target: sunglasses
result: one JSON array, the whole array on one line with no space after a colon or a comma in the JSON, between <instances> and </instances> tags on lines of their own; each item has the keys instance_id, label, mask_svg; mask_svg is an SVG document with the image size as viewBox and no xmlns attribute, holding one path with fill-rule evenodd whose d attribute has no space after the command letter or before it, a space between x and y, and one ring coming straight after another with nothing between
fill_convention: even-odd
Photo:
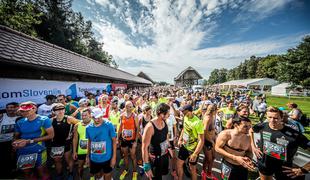
<instances>
[{"instance_id":1,"label":"sunglasses","mask_svg":"<svg viewBox=\"0 0 310 180\"><path fill-rule=\"evenodd\" d=\"M66 109L64 108L61 108L57 109L52 110L54 111L58 111Z\"/></svg>"}]
</instances>

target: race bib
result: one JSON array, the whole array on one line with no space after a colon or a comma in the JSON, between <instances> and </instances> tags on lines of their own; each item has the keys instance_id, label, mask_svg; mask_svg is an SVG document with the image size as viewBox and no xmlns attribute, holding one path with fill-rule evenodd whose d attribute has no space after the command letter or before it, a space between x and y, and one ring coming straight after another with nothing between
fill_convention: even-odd
<instances>
[{"instance_id":1,"label":"race bib","mask_svg":"<svg viewBox=\"0 0 310 180\"><path fill-rule=\"evenodd\" d=\"M51 150L51 154L50 154L52 158L57 157L62 157L64 153L64 146L60 146L62 147L52 147Z\"/></svg>"},{"instance_id":2,"label":"race bib","mask_svg":"<svg viewBox=\"0 0 310 180\"><path fill-rule=\"evenodd\" d=\"M221 176L223 180L228 180L230 176L231 170L231 168L225 164L223 163L222 162Z\"/></svg>"},{"instance_id":3,"label":"race bib","mask_svg":"<svg viewBox=\"0 0 310 180\"><path fill-rule=\"evenodd\" d=\"M133 136L133 130L124 129L122 133L123 133L123 138L126 138L124 139L128 138L132 138Z\"/></svg>"},{"instance_id":4,"label":"race bib","mask_svg":"<svg viewBox=\"0 0 310 180\"><path fill-rule=\"evenodd\" d=\"M21 170L27 169L34 168L36 163L38 154L36 153L33 154L21 155L18 157L17 164L17 168L19 169L23 169Z\"/></svg>"},{"instance_id":5,"label":"race bib","mask_svg":"<svg viewBox=\"0 0 310 180\"><path fill-rule=\"evenodd\" d=\"M2 125L1 128L1 134L14 133L15 128L15 124L8 124L6 125Z\"/></svg>"},{"instance_id":6,"label":"race bib","mask_svg":"<svg viewBox=\"0 0 310 180\"><path fill-rule=\"evenodd\" d=\"M286 146L277 144L275 143L269 142L271 141L264 140L263 145L263 151L265 154L277 159L286 161L287 159L287 151Z\"/></svg>"},{"instance_id":7,"label":"race bib","mask_svg":"<svg viewBox=\"0 0 310 180\"><path fill-rule=\"evenodd\" d=\"M166 154L168 152L169 144L167 140L160 143L161 152L161 156Z\"/></svg>"},{"instance_id":8,"label":"race bib","mask_svg":"<svg viewBox=\"0 0 310 180\"><path fill-rule=\"evenodd\" d=\"M91 142L91 153L94 154L98 154L102 155L106 153L106 141L101 141L103 142Z\"/></svg>"},{"instance_id":9,"label":"race bib","mask_svg":"<svg viewBox=\"0 0 310 180\"><path fill-rule=\"evenodd\" d=\"M225 119L227 120L233 117L235 115L233 114L225 114Z\"/></svg>"},{"instance_id":10,"label":"race bib","mask_svg":"<svg viewBox=\"0 0 310 180\"><path fill-rule=\"evenodd\" d=\"M183 134L183 143L186 144L188 143L190 138L188 134L184 133Z\"/></svg>"},{"instance_id":11,"label":"race bib","mask_svg":"<svg viewBox=\"0 0 310 180\"><path fill-rule=\"evenodd\" d=\"M87 149L88 142L87 138L86 140L82 140L82 138L79 143L80 148L83 149Z\"/></svg>"}]
</instances>

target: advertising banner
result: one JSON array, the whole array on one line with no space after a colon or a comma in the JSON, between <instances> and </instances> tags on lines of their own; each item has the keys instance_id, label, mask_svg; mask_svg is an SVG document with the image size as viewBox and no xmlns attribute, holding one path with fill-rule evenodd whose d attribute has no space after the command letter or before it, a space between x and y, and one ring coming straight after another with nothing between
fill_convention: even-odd
<instances>
[{"instance_id":1,"label":"advertising banner","mask_svg":"<svg viewBox=\"0 0 310 180\"><path fill-rule=\"evenodd\" d=\"M110 83L98 83L76 82L67 82L44 80L36 80L20 79L16 79L0 78L0 109L4 109L6 104L12 102L17 102L19 103L27 101L32 101L38 104L45 103L45 95L60 95L58 94L70 95L74 98L79 97L84 97L85 91L87 91L95 94L98 89L100 93L104 90L110 92L112 88Z\"/></svg>"},{"instance_id":2,"label":"advertising banner","mask_svg":"<svg viewBox=\"0 0 310 180\"><path fill-rule=\"evenodd\" d=\"M112 84L112 90L115 91L122 90L126 90L127 88L127 84Z\"/></svg>"},{"instance_id":3,"label":"advertising banner","mask_svg":"<svg viewBox=\"0 0 310 180\"><path fill-rule=\"evenodd\" d=\"M27 101L32 101L39 104L45 102L45 95L57 95L59 94L72 95L76 94L76 84L73 82L48 81L44 80L37 80L15 79L4 79L0 78L0 109L4 109L6 104L12 102L17 102L19 103Z\"/></svg>"}]
</instances>

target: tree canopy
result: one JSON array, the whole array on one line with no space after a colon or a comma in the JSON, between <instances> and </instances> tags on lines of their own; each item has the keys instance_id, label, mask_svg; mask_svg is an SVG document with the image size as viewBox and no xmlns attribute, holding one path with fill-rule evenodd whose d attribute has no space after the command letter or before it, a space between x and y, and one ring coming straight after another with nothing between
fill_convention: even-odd
<instances>
[{"instance_id":1,"label":"tree canopy","mask_svg":"<svg viewBox=\"0 0 310 180\"><path fill-rule=\"evenodd\" d=\"M72 9L72 0L0 0L0 24L46 41L72 51L104 63L111 66L118 67L112 56L102 49L103 43L97 41L92 30L92 25L91 21L85 21L84 18L80 12L74 12Z\"/></svg>"},{"instance_id":2,"label":"tree canopy","mask_svg":"<svg viewBox=\"0 0 310 180\"><path fill-rule=\"evenodd\" d=\"M286 54L276 55L268 55L265 57L259 57L253 56L240 63L240 65L234 68L228 70L226 69L214 69L211 73L207 82L211 85L213 84L222 83L229 80L245 79L256 78L272 78L277 80L281 82L288 82L294 85L301 85L306 88L310 88L310 36L306 35L302 40L297 47L287 50Z\"/></svg>"}]
</instances>

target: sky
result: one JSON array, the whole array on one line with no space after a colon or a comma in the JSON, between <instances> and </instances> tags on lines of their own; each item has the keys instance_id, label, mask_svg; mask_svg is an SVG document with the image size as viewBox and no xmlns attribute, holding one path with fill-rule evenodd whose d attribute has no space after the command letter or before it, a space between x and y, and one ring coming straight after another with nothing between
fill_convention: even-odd
<instances>
[{"instance_id":1,"label":"sky","mask_svg":"<svg viewBox=\"0 0 310 180\"><path fill-rule=\"evenodd\" d=\"M121 69L133 74L138 74L141 70L156 81L173 82L173 78L189 66L195 68L206 80L214 68L225 68L229 69L237 66L243 61L253 55L258 56L265 56L269 54L280 54L285 53L287 49L295 47L302 39L306 35L310 34L310 1L306 0L73 0L73 10L81 12L86 20L91 20L93 24L93 30L99 41L104 43L103 49L112 55Z\"/></svg>"}]
</instances>

